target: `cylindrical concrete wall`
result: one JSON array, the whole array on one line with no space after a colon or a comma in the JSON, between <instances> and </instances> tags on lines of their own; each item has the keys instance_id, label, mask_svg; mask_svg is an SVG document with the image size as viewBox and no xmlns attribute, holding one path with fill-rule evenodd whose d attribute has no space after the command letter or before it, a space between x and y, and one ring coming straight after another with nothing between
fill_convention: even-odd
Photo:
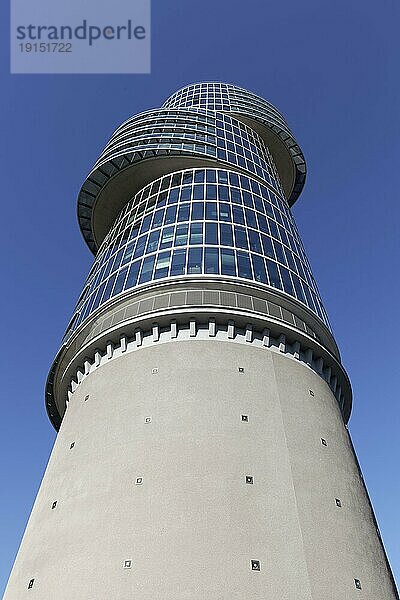
<instances>
[{"instance_id":1,"label":"cylindrical concrete wall","mask_svg":"<svg viewBox=\"0 0 400 600\"><path fill-rule=\"evenodd\" d=\"M4 600L41 599L124 600L128 598L182 600L205 598L216 599L342 600L361 597L367 600L394 600L396 596L371 510L336 399L325 381L303 362L274 348L258 346L239 335L230 341L217 334L214 339L181 339L139 348L109 360L85 377L71 396Z\"/></svg>"}]
</instances>

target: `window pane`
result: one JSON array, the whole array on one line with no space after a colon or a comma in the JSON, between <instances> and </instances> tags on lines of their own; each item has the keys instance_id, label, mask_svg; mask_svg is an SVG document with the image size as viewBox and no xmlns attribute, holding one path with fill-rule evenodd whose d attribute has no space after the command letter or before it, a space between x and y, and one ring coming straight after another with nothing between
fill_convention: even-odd
<instances>
[{"instance_id":1,"label":"window pane","mask_svg":"<svg viewBox=\"0 0 400 600\"><path fill-rule=\"evenodd\" d=\"M126 246L125 253L121 264L123 265L129 262L132 257L133 253L134 246L134 242L132 242ZM104 279L104 272L102 278Z\"/></svg>"},{"instance_id":2,"label":"window pane","mask_svg":"<svg viewBox=\"0 0 400 600\"><path fill-rule=\"evenodd\" d=\"M113 292L113 296L114 296L121 292L123 288L124 283L127 272L127 267L124 268L124 269L119 272L116 280Z\"/></svg>"},{"instance_id":3,"label":"window pane","mask_svg":"<svg viewBox=\"0 0 400 600\"><path fill-rule=\"evenodd\" d=\"M176 204L175 206L171 206L167 208L165 218L164 224L168 224L176 222L175 221L176 214L177 208Z\"/></svg>"},{"instance_id":4,"label":"window pane","mask_svg":"<svg viewBox=\"0 0 400 600\"><path fill-rule=\"evenodd\" d=\"M171 256L171 251L166 251L168 252L163 252L158 254L154 275L154 279L162 278L167 276L169 268Z\"/></svg>"},{"instance_id":5,"label":"window pane","mask_svg":"<svg viewBox=\"0 0 400 600\"><path fill-rule=\"evenodd\" d=\"M270 283L270 285L277 288L282 289L276 263L271 261L267 259L267 266Z\"/></svg>"},{"instance_id":6,"label":"window pane","mask_svg":"<svg viewBox=\"0 0 400 600\"><path fill-rule=\"evenodd\" d=\"M218 188L219 198L221 201L228 200L229 200L229 192L227 187L225 186L219 186Z\"/></svg>"},{"instance_id":7,"label":"window pane","mask_svg":"<svg viewBox=\"0 0 400 600\"><path fill-rule=\"evenodd\" d=\"M253 267L255 280L259 282L266 283L267 283L267 278L264 260L262 257L254 254L251 255Z\"/></svg>"},{"instance_id":8,"label":"window pane","mask_svg":"<svg viewBox=\"0 0 400 600\"><path fill-rule=\"evenodd\" d=\"M306 299L303 290L300 279L294 274L292 272L292 278L296 292L297 298L304 303L306 303Z\"/></svg>"},{"instance_id":9,"label":"window pane","mask_svg":"<svg viewBox=\"0 0 400 600\"><path fill-rule=\"evenodd\" d=\"M160 229L155 230L157 231L152 231L149 235L146 251L146 253L150 253L157 250L158 246L158 243L160 235Z\"/></svg>"},{"instance_id":10,"label":"window pane","mask_svg":"<svg viewBox=\"0 0 400 600\"><path fill-rule=\"evenodd\" d=\"M232 220L231 213L231 208L229 204L222 202L220 203L219 204L219 216L220 220L225 221L230 221Z\"/></svg>"},{"instance_id":11,"label":"window pane","mask_svg":"<svg viewBox=\"0 0 400 600\"><path fill-rule=\"evenodd\" d=\"M253 203L251 194L249 192L245 191L242 192L243 197L243 201L245 205L251 208L253 207Z\"/></svg>"},{"instance_id":12,"label":"window pane","mask_svg":"<svg viewBox=\"0 0 400 600\"><path fill-rule=\"evenodd\" d=\"M197 274L202 272L202 260L203 248L189 248L188 259L188 274Z\"/></svg>"},{"instance_id":13,"label":"window pane","mask_svg":"<svg viewBox=\"0 0 400 600\"><path fill-rule=\"evenodd\" d=\"M214 245L218 244L218 224L216 223L206 223L205 226L205 243L208 244Z\"/></svg>"},{"instance_id":14,"label":"window pane","mask_svg":"<svg viewBox=\"0 0 400 600\"><path fill-rule=\"evenodd\" d=\"M155 212L153 218L152 227L153 229L161 225L163 221L165 210L166 209L161 209L156 211Z\"/></svg>"},{"instance_id":15,"label":"window pane","mask_svg":"<svg viewBox=\"0 0 400 600\"><path fill-rule=\"evenodd\" d=\"M140 233L144 233L148 231L149 230L151 221L152 215L148 215L143 219L142 224L140 231Z\"/></svg>"},{"instance_id":16,"label":"window pane","mask_svg":"<svg viewBox=\"0 0 400 600\"><path fill-rule=\"evenodd\" d=\"M155 255L154 255L144 259L141 273L139 281L139 284L149 281L152 277L152 275L155 259Z\"/></svg>"},{"instance_id":17,"label":"window pane","mask_svg":"<svg viewBox=\"0 0 400 600\"><path fill-rule=\"evenodd\" d=\"M194 220L203 220L204 218L204 203L198 202L194 202L192 205L192 214L191 219Z\"/></svg>"},{"instance_id":18,"label":"window pane","mask_svg":"<svg viewBox=\"0 0 400 600\"><path fill-rule=\"evenodd\" d=\"M203 223L192 223L190 227L190 244L202 244Z\"/></svg>"},{"instance_id":19,"label":"window pane","mask_svg":"<svg viewBox=\"0 0 400 600\"><path fill-rule=\"evenodd\" d=\"M193 198L195 200L199 200L204 198L204 186L202 185L194 185Z\"/></svg>"},{"instance_id":20,"label":"window pane","mask_svg":"<svg viewBox=\"0 0 400 600\"><path fill-rule=\"evenodd\" d=\"M257 224L254 211L246 208L245 211L247 224L249 228L250 227L257 228Z\"/></svg>"},{"instance_id":21,"label":"window pane","mask_svg":"<svg viewBox=\"0 0 400 600\"><path fill-rule=\"evenodd\" d=\"M116 274L112 275L106 284L106 287L104 292L103 301L104 302L109 299L116 277Z\"/></svg>"},{"instance_id":22,"label":"window pane","mask_svg":"<svg viewBox=\"0 0 400 600\"><path fill-rule=\"evenodd\" d=\"M192 190L191 186L186 186L181 189L181 193L180 200L182 202L191 200L192 194Z\"/></svg>"},{"instance_id":23,"label":"window pane","mask_svg":"<svg viewBox=\"0 0 400 600\"><path fill-rule=\"evenodd\" d=\"M269 232L267 222L265 215L257 213L258 224L259 226L260 231L264 232L265 233Z\"/></svg>"},{"instance_id":24,"label":"window pane","mask_svg":"<svg viewBox=\"0 0 400 600\"><path fill-rule=\"evenodd\" d=\"M209 248L205 247L205 273L209 273L218 274L219 272L219 252L217 248Z\"/></svg>"},{"instance_id":25,"label":"window pane","mask_svg":"<svg viewBox=\"0 0 400 600\"><path fill-rule=\"evenodd\" d=\"M182 225L177 225L176 232L175 245L177 246L186 245L188 240L188 229L189 225L187 223Z\"/></svg>"},{"instance_id":26,"label":"window pane","mask_svg":"<svg viewBox=\"0 0 400 600\"><path fill-rule=\"evenodd\" d=\"M235 256L233 250L221 248L221 273L225 275L236 276Z\"/></svg>"},{"instance_id":27,"label":"window pane","mask_svg":"<svg viewBox=\"0 0 400 600\"><path fill-rule=\"evenodd\" d=\"M179 193L179 189L177 188L175 188L170 190L168 200L168 204L172 204L177 202L178 201Z\"/></svg>"},{"instance_id":28,"label":"window pane","mask_svg":"<svg viewBox=\"0 0 400 600\"><path fill-rule=\"evenodd\" d=\"M262 244L265 256L275 259L274 251L273 250L272 241L270 237L263 234L261 234L261 236Z\"/></svg>"},{"instance_id":29,"label":"window pane","mask_svg":"<svg viewBox=\"0 0 400 600\"><path fill-rule=\"evenodd\" d=\"M175 227L174 226L164 227L162 234L160 245L160 249L162 249L167 248L172 246L172 244L174 236L174 231Z\"/></svg>"},{"instance_id":30,"label":"window pane","mask_svg":"<svg viewBox=\"0 0 400 600\"><path fill-rule=\"evenodd\" d=\"M277 258L278 261L284 264L286 264L285 258L282 245L278 242L274 241L274 245L275 251Z\"/></svg>"},{"instance_id":31,"label":"window pane","mask_svg":"<svg viewBox=\"0 0 400 600\"><path fill-rule=\"evenodd\" d=\"M260 239L258 232L257 232L253 230L249 230L248 232L249 238L250 249L255 252L262 253Z\"/></svg>"},{"instance_id":32,"label":"window pane","mask_svg":"<svg viewBox=\"0 0 400 600\"><path fill-rule=\"evenodd\" d=\"M223 223L220 223L220 243L221 245L230 246L234 246L233 242L232 227L231 225Z\"/></svg>"},{"instance_id":33,"label":"window pane","mask_svg":"<svg viewBox=\"0 0 400 600\"><path fill-rule=\"evenodd\" d=\"M269 218L268 222L272 236L278 239L279 239L278 231L276 223L270 219Z\"/></svg>"},{"instance_id":34,"label":"window pane","mask_svg":"<svg viewBox=\"0 0 400 600\"><path fill-rule=\"evenodd\" d=\"M240 190L236 188L232 188L231 191L231 195L232 203L237 204L241 204L242 202L241 194Z\"/></svg>"},{"instance_id":35,"label":"window pane","mask_svg":"<svg viewBox=\"0 0 400 600\"><path fill-rule=\"evenodd\" d=\"M181 275L185 274L186 252L186 249L181 250L177 250L173 252L170 276L174 276Z\"/></svg>"},{"instance_id":36,"label":"window pane","mask_svg":"<svg viewBox=\"0 0 400 600\"><path fill-rule=\"evenodd\" d=\"M233 205L233 221L238 224L244 225L245 221L244 220L244 213L242 207Z\"/></svg>"},{"instance_id":37,"label":"window pane","mask_svg":"<svg viewBox=\"0 0 400 600\"><path fill-rule=\"evenodd\" d=\"M125 289L128 289L136 285L139 270L141 262L142 261L135 261L130 267L129 272L125 286Z\"/></svg>"},{"instance_id":38,"label":"window pane","mask_svg":"<svg viewBox=\"0 0 400 600\"><path fill-rule=\"evenodd\" d=\"M281 266L280 269L281 274L285 291L291 295L294 295L294 291L289 272L286 268Z\"/></svg>"},{"instance_id":39,"label":"window pane","mask_svg":"<svg viewBox=\"0 0 400 600\"><path fill-rule=\"evenodd\" d=\"M190 220L189 219L190 204L184 204L179 207L178 216L178 222L182 222Z\"/></svg>"},{"instance_id":40,"label":"window pane","mask_svg":"<svg viewBox=\"0 0 400 600\"><path fill-rule=\"evenodd\" d=\"M238 276L241 277L245 278L252 279L252 271L249 256L247 253L242 252L238 251L237 255L238 265Z\"/></svg>"},{"instance_id":41,"label":"window pane","mask_svg":"<svg viewBox=\"0 0 400 600\"><path fill-rule=\"evenodd\" d=\"M143 235L138 238L136 248L134 254L134 259L139 257L143 255L144 250L147 239L147 234Z\"/></svg>"},{"instance_id":42,"label":"window pane","mask_svg":"<svg viewBox=\"0 0 400 600\"><path fill-rule=\"evenodd\" d=\"M244 228L235 226L234 228L235 234L235 245L239 248L248 249L246 231Z\"/></svg>"},{"instance_id":43,"label":"window pane","mask_svg":"<svg viewBox=\"0 0 400 600\"><path fill-rule=\"evenodd\" d=\"M215 185L207 185L206 188L206 199L211 200L216 200L217 196L217 186Z\"/></svg>"},{"instance_id":44,"label":"window pane","mask_svg":"<svg viewBox=\"0 0 400 600\"><path fill-rule=\"evenodd\" d=\"M206 202L206 217L204 217L208 220L217 220L217 203L215 202Z\"/></svg>"}]
</instances>

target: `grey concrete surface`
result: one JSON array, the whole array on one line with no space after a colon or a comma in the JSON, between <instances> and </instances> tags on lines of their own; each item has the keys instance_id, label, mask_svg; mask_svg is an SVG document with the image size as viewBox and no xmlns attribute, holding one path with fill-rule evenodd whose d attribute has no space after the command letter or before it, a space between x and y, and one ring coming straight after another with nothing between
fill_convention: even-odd
<instances>
[{"instance_id":1,"label":"grey concrete surface","mask_svg":"<svg viewBox=\"0 0 400 600\"><path fill-rule=\"evenodd\" d=\"M234 599L325 600L395 600L395 595L369 505L337 403L327 384L303 363L268 349L222 341L186 340L141 349L105 364L82 381L71 398L3 600L35 598L42 600L127 600L135 597L144 600ZM260 560L260 571L251 570L251 560ZM355 589L355 578L361 581L362 590ZM253 484L246 483L246 475L253 477ZM131 568L124 568L125 561L131 561Z\"/></svg>"}]
</instances>

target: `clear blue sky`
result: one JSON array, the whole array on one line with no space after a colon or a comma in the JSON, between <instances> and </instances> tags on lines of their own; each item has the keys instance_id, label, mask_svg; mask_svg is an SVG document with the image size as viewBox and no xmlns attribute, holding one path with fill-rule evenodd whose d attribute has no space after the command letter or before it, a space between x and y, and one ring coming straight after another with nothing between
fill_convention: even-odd
<instances>
[{"instance_id":1,"label":"clear blue sky","mask_svg":"<svg viewBox=\"0 0 400 600\"><path fill-rule=\"evenodd\" d=\"M153 0L152 75L128 76L46 76L8 75L8 15L2 2L1 71L1 218L2 296L1 366L0 541L0 592L4 586L16 552L55 437L44 410L44 382L91 263L91 256L80 236L76 220L76 199L81 183L114 127L137 111L160 105L171 92L188 82L217 79L247 87L274 103L286 116L305 153L308 164L308 181L294 213L353 386L354 407L350 428L395 575L400 582L400 483L398 473L400 456L399 427L399 202L399 49L400 6L397 0L341 0L273 1L201 0Z\"/></svg>"}]
</instances>

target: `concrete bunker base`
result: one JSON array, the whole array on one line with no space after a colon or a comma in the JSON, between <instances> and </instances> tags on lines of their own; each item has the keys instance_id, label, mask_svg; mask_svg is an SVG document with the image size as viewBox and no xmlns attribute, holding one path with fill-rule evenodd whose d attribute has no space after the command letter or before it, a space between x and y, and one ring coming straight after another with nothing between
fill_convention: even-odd
<instances>
[{"instance_id":1,"label":"concrete bunker base","mask_svg":"<svg viewBox=\"0 0 400 600\"><path fill-rule=\"evenodd\" d=\"M337 402L327 383L305 364L275 351L225 341L188 340L166 343L124 355L100 367L83 380L72 395L3 599L37 598L41 600L124 600L135 597L145 600L234 599L341 600L361 597L354 580L361 582L363 600L395 600L395 594L368 500Z\"/></svg>"}]
</instances>

